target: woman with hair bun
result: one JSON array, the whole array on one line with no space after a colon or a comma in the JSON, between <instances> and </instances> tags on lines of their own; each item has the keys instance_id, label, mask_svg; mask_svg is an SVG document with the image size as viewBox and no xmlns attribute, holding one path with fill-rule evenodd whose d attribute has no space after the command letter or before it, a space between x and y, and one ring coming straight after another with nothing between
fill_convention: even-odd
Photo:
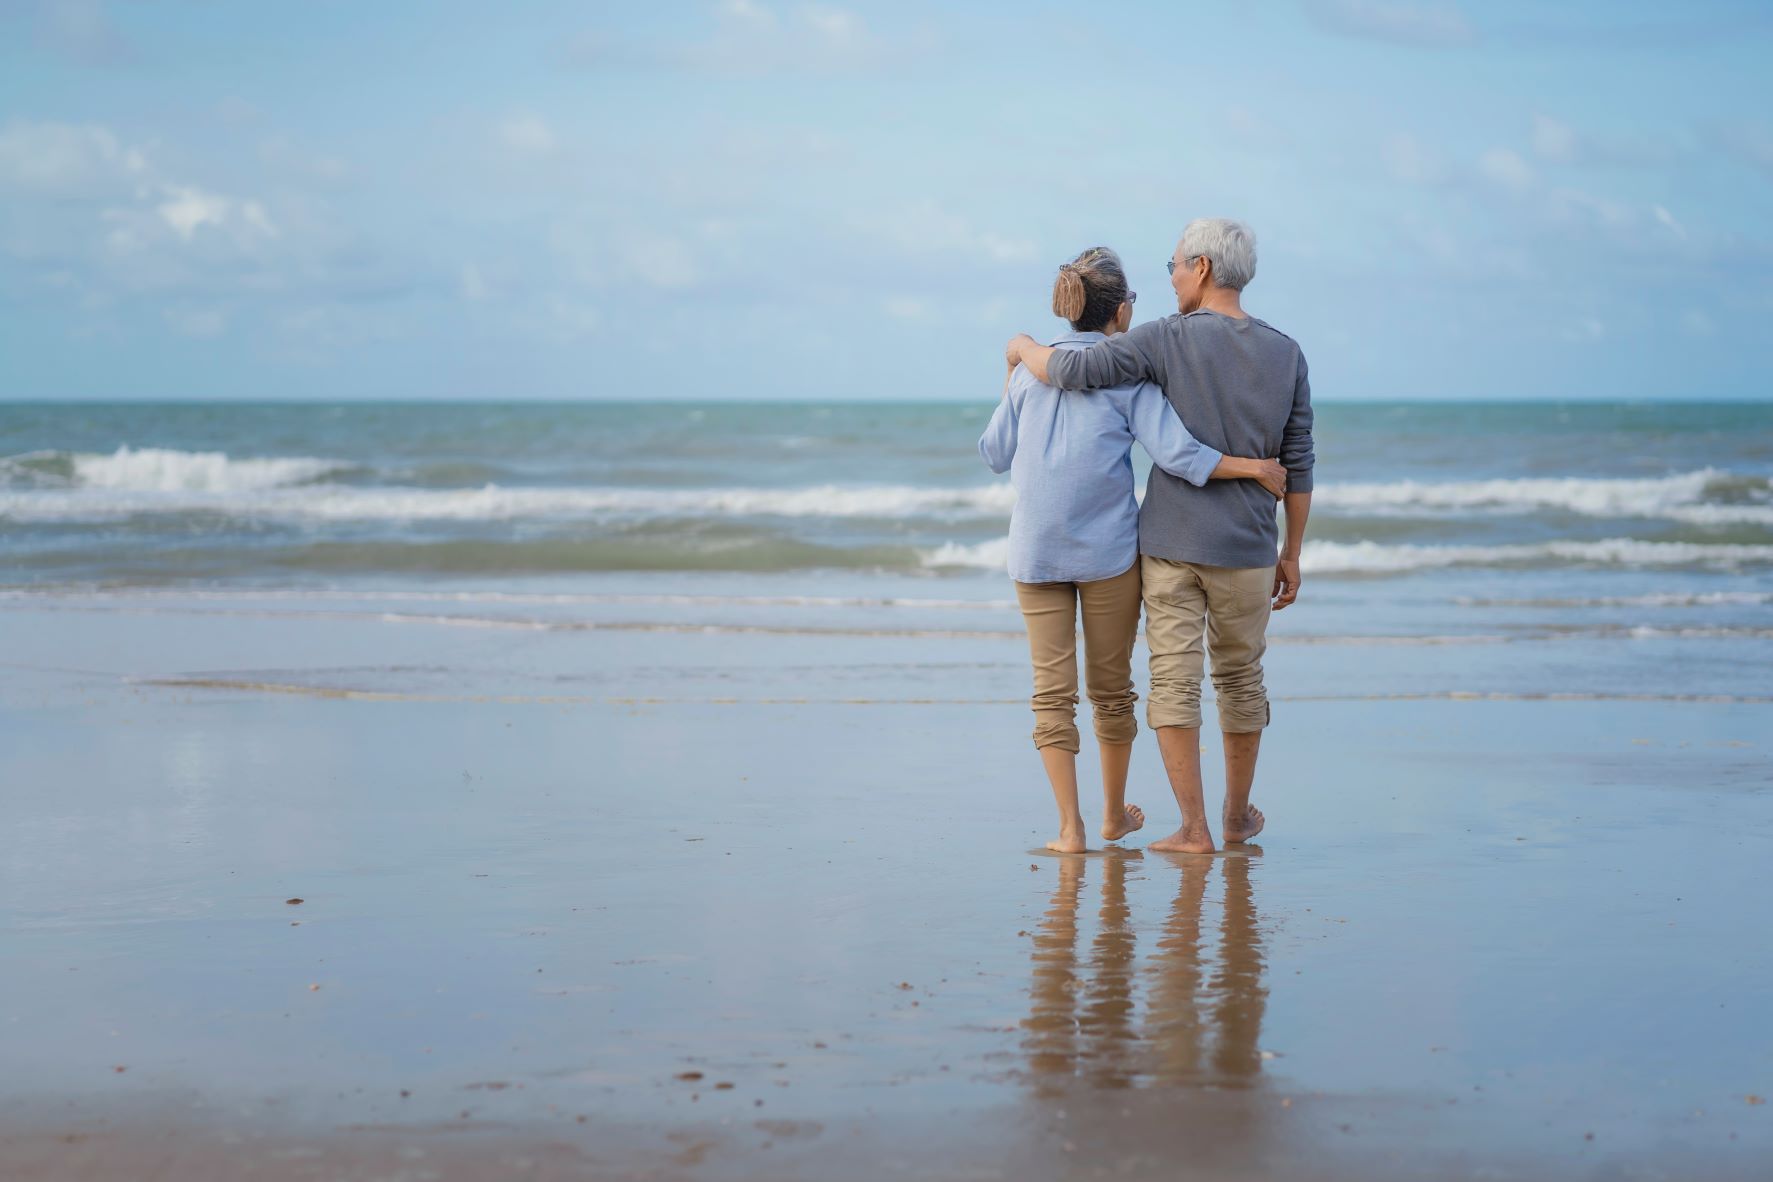
<instances>
[{"instance_id":1,"label":"woman with hair bun","mask_svg":"<svg viewBox=\"0 0 1773 1182\"><path fill-rule=\"evenodd\" d=\"M1124 801L1132 741L1137 730L1131 660L1142 601L1131 445L1136 439L1162 470L1198 486L1212 479L1255 479L1278 498L1284 491L1287 471L1275 460L1228 457L1193 438L1158 387L1147 382L1086 392L1060 389L1039 381L1022 365L1009 372L1003 397L979 442L980 454L994 473L1010 472L1017 496L1011 519L1008 565L1029 635L1034 675L1035 741L1060 812L1060 836L1046 848L1067 854L1087 849L1076 780L1077 624L1080 606L1086 656L1086 680L1104 783L1103 840L1116 841L1143 826L1143 810ZM1061 267L1053 288L1053 311L1071 324L1051 345L1060 349L1084 348L1127 330L1136 300L1114 251L1096 246Z\"/></svg>"}]
</instances>

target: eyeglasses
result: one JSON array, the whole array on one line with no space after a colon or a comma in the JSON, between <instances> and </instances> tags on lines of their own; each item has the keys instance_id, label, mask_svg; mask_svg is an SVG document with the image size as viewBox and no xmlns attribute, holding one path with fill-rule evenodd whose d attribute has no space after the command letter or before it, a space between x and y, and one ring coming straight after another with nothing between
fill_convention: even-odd
<instances>
[{"instance_id":1,"label":"eyeglasses","mask_svg":"<svg viewBox=\"0 0 1773 1182\"><path fill-rule=\"evenodd\" d=\"M1126 301L1129 305L1136 303L1137 295L1136 291L1129 290L1127 294Z\"/></svg>"},{"instance_id":2,"label":"eyeglasses","mask_svg":"<svg viewBox=\"0 0 1773 1182\"><path fill-rule=\"evenodd\" d=\"M1177 261L1173 257L1166 261L1166 269L1172 276L1177 265ZM1183 266L1191 263L1202 256L1191 256L1183 260Z\"/></svg>"}]
</instances>

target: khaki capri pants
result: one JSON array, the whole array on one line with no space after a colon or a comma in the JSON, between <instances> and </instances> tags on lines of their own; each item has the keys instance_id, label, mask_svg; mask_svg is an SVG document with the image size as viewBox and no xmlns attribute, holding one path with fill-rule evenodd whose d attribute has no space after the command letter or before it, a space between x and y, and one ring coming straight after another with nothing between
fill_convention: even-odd
<instances>
[{"instance_id":1,"label":"khaki capri pants","mask_svg":"<svg viewBox=\"0 0 1773 1182\"><path fill-rule=\"evenodd\" d=\"M1231 568L1169 560L1146 555L1141 560L1150 660L1151 692L1146 716L1150 727L1201 727L1200 700L1204 657L1209 651L1221 729L1229 734L1262 731L1271 721L1261 662L1266 646L1266 628L1272 607L1275 567Z\"/></svg>"},{"instance_id":2,"label":"khaki capri pants","mask_svg":"<svg viewBox=\"0 0 1773 1182\"><path fill-rule=\"evenodd\" d=\"M1127 571L1111 578L1086 582L1016 583L1017 598L1026 622L1032 657L1034 692L1031 703L1037 722L1032 736L1036 748L1054 746L1075 754L1081 746L1075 716L1078 694L1076 647L1080 606L1086 655L1085 685L1091 702L1095 735L1102 744L1131 744L1137 730L1131 662L1141 607L1141 568L1137 561Z\"/></svg>"}]
</instances>

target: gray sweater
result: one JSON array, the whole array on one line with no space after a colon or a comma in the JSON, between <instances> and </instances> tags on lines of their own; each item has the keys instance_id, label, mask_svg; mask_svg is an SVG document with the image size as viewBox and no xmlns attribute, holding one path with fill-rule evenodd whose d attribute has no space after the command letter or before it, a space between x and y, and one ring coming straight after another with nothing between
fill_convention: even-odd
<instances>
[{"instance_id":1,"label":"gray sweater","mask_svg":"<svg viewBox=\"0 0 1773 1182\"><path fill-rule=\"evenodd\" d=\"M1203 310L1149 322L1088 348L1056 351L1047 362L1050 384L1065 389L1093 389L1150 380L1158 384L1190 432L1197 440L1227 455L1279 459L1289 472L1288 493L1311 492L1314 461L1313 422L1306 362L1295 341L1256 318L1239 319ZM1153 467L1138 521L1141 554L1214 566L1245 568L1275 565L1279 544L1275 498L1253 480L1216 480L1198 488Z\"/></svg>"}]
</instances>

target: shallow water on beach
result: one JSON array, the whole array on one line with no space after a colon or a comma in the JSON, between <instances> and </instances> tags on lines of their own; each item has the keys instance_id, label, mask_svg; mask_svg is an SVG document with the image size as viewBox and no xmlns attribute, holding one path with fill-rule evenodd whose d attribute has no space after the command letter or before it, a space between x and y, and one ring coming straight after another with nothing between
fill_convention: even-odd
<instances>
[{"instance_id":1,"label":"shallow water on beach","mask_svg":"<svg viewBox=\"0 0 1773 1182\"><path fill-rule=\"evenodd\" d=\"M0 1150L49 1133L126 1147L145 1130L186 1129L182 1152L228 1135L299 1135L342 1154L390 1144L452 1160L448 1130L583 1148L608 1176L825 1177L941 1172L983 1177L1069 1177L1074 1159L1141 1176L1215 1136L1204 1167L1226 1177L1553 1177L1632 1166L1643 1177L1749 1178L1773 1150L1765 1105L1773 1046L1756 1014L1773 981L1771 950L1745 926L1773 828L1767 696L1722 648L1652 683L1633 676L1639 644L1703 642L1542 637L1473 644L1281 641L1269 653L1277 706L1257 789L1271 825L1253 848L1192 860L1138 849L1173 818L1149 737L1136 748L1132 792L1154 819L1125 852L1064 859L1043 852L1050 806L1028 743L1024 655L1002 604L883 606L835 584L814 621L848 631L758 630L778 603L681 601L540 587L372 597L215 593L17 595L0 602L10 643L0 687L4 825L17 839L0 887L10 969L0 986L13 1082L0 1090ZM908 613L934 635L888 626Z\"/></svg>"}]
</instances>

